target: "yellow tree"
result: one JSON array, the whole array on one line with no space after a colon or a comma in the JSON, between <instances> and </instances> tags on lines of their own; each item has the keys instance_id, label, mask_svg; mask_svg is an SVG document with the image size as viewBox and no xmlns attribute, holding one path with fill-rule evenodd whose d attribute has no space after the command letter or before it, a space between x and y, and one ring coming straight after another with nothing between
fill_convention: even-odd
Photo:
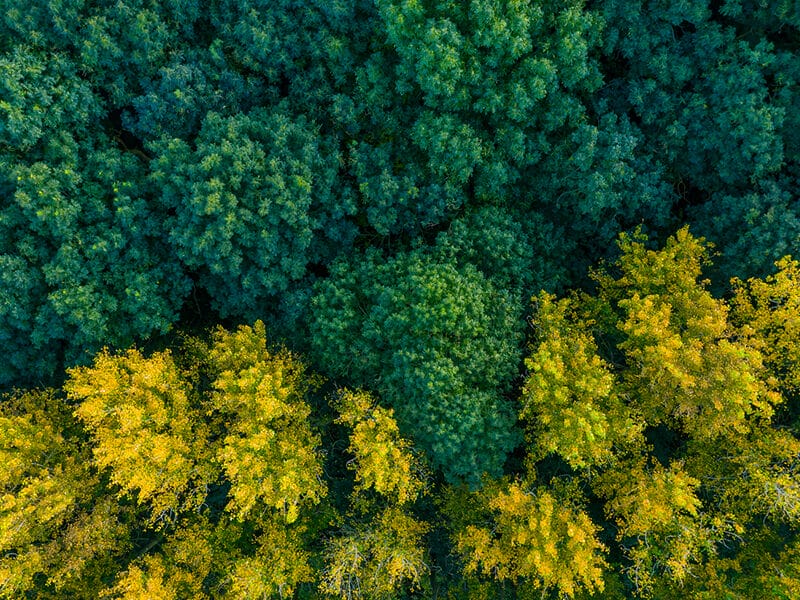
<instances>
[{"instance_id":1,"label":"yellow tree","mask_svg":"<svg viewBox=\"0 0 800 600\"><path fill-rule=\"evenodd\" d=\"M147 358L134 348L121 355L112 355L106 351L100 352L91 366L72 369L64 388L69 398L78 403L75 412L92 435L94 459L100 468L109 470L111 481L119 486L121 495L132 495L140 504L147 503L151 508L153 522L167 523L181 510L199 505L204 499L207 484L215 478L213 466L207 458L207 432L197 407L192 405L190 390L169 352L158 352Z\"/></svg>"},{"instance_id":2,"label":"yellow tree","mask_svg":"<svg viewBox=\"0 0 800 600\"><path fill-rule=\"evenodd\" d=\"M125 553L130 545L129 514L106 496L101 480L94 470L79 427L62 398L52 390L34 391L0 401L0 506L0 598L16 599L36 593L57 597L94 598L102 585L101 577L114 569L114 559Z\"/></svg>"},{"instance_id":3,"label":"yellow tree","mask_svg":"<svg viewBox=\"0 0 800 600\"><path fill-rule=\"evenodd\" d=\"M629 562L624 569L636 589L642 591L652 589L657 575L664 574L671 580L679 584L692 572L692 568L706 556L714 554L714 545L732 531L727 529L731 524L719 515L701 512L702 504L696 493L701 481L688 474L681 463L676 461L666 468L657 463L649 464L641 459L617 465L597 478L594 491L606 499L606 512L616 523L620 540Z\"/></svg>"},{"instance_id":4,"label":"yellow tree","mask_svg":"<svg viewBox=\"0 0 800 600\"><path fill-rule=\"evenodd\" d=\"M99 597L129 600L143 600L169 598L177 599L190 598L200 600L210 597L206 580L220 577L215 572L223 562L219 560L215 527L206 517L200 516L182 522L170 530L160 544L150 544L159 549L152 553L148 547L122 571L118 573L114 584L103 590Z\"/></svg>"},{"instance_id":5,"label":"yellow tree","mask_svg":"<svg viewBox=\"0 0 800 600\"><path fill-rule=\"evenodd\" d=\"M302 510L319 503L326 493L318 435L311 429L306 395L319 381L307 373L299 359L285 350L268 350L264 325L260 322L233 332L217 329L209 345L191 337L184 345L184 355L176 362L170 352L157 352L148 357L133 349L117 356L103 351L91 366L73 369L64 389L77 404L75 411L90 433L95 462L118 488L117 499L121 502L130 497L149 510L149 525L159 529L152 543L142 550L105 593L114 598L227 596L233 598L291 597L298 584L315 580L306 548L309 528L325 516ZM209 555L206 546L220 543L227 551ZM209 510L216 515L214 527L205 520ZM218 581L214 590L206 589L205 579Z\"/></svg>"},{"instance_id":6,"label":"yellow tree","mask_svg":"<svg viewBox=\"0 0 800 600\"><path fill-rule=\"evenodd\" d=\"M752 344L756 345L763 355L767 365L783 390L795 395L800 389L800 263L787 256L776 263L777 272L763 279L751 279L746 282L734 280L734 296L732 300L732 319Z\"/></svg>"},{"instance_id":7,"label":"yellow tree","mask_svg":"<svg viewBox=\"0 0 800 600\"><path fill-rule=\"evenodd\" d=\"M721 548L747 550L749 539L768 522L793 530L800 522L799 443L792 431L776 426L775 417L785 398L778 392L794 390L797 367L797 263L781 261L778 274L764 281L739 282L732 305L711 295L700 275L708 260L708 245L683 228L659 250L649 249L642 234L620 236L621 257L611 269L596 272L597 295L575 294L561 301L542 293L535 301L534 339L526 366L529 372L523 388L521 413L528 432L531 468L540 459L555 455L568 465L567 475L586 488L601 502L625 558L621 567L637 594L666 594L671 587L688 586L719 561Z\"/></svg>"},{"instance_id":8,"label":"yellow tree","mask_svg":"<svg viewBox=\"0 0 800 600\"><path fill-rule=\"evenodd\" d=\"M168 580L168 567L160 555L146 556L140 563L130 566L120 578L114 588L106 592L105 597L118 598L128 600L149 600L153 598L158 598L164 600L179 600L177 589Z\"/></svg>"},{"instance_id":9,"label":"yellow tree","mask_svg":"<svg viewBox=\"0 0 800 600\"><path fill-rule=\"evenodd\" d=\"M251 542L257 547L254 553L237 551L227 570L227 576L222 596L231 600L259 600L263 598L278 598L282 600L294 597L294 592L300 584L315 581L315 573L309 564L311 553L305 548L307 544L305 528L298 522L288 526L283 518L263 518L258 520L257 528L260 534Z\"/></svg>"},{"instance_id":10,"label":"yellow tree","mask_svg":"<svg viewBox=\"0 0 800 600\"><path fill-rule=\"evenodd\" d=\"M426 524L416 519L401 508L389 506L379 512L369 520L344 527L342 534L330 541L326 553L326 567L322 574L321 589L325 594L346 600L365 599L393 599L406 588L425 589L429 568L426 561L427 551L422 541L429 528Z\"/></svg>"},{"instance_id":11,"label":"yellow tree","mask_svg":"<svg viewBox=\"0 0 800 600\"><path fill-rule=\"evenodd\" d=\"M143 600L167 598L184 599L224 598L234 600L276 598L284 599L293 598L299 583L314 580L314 573L309 564L309 553L305 549L304 529L296 526L288 527L282 518L262 518L257 521L241 521L224 513L215 524L203 516L190 519L174 528L156 551L140 556L118 575L114 585L103 591L103 597L121 600Z\"/></svg>"},{"instance_id":12,"label":"yellow tree","mask_svg":"<svg viewBox=\"0 0 800 600\"><path fill-rule=\"evenodd\" d=\"M321 590L326 594L347 600L362 599L393 599L405 588L418 589L426 587L429 570L423 538L429 529L428 525L414 517L409 509L424 488L424 468L413 453L409 443L401 437L392 410L377 406L374 398L365 392L345 391L339 394L336 404L339 414L338 422L351 428L349 449L354 459L348 464L355 473L356 481L352 499L352 511L340 535L330 540L325 555L326 566L322 574Z\"/></svg>"},{"instance_id":13,"label":"yellow tree","mask_svg":"<svg viewBox=\"0 0 800 600\"><path fill-rule=\"evenodd\" d=\"M215 455L231 484L229 510L243 519L258 505L278 510L289 524L297 519L301 505L314 505L326 494L326 487L322 479L322 462L319 450L319 437L311 429L309 422L310 409L304 396L318 381L306 372L300 360L287 351L272 352L268 351L264 324L259 321L254 327L242 326L234 333L220 329L215 333L210 354L210 365L215 374L211 405L222 417L227 433Z\"/></svg>"},{"instance_id":14,"label":"yellow tree","mask_svg":"<svg viewBox=\"0 0 800 600\"><path fill-rule=\"evenodd\" d=\"M558 454L572 467L578 469L607 465L614 457L615 446L635 446L642 443L643 424L635 409L623 402L612 366L600 356L591 331L594 322L577 315L573 299L556 300L552 295L543 292L533 300L536 312L534 323L537 341L525 363L529 373L522 390L520 416L527 421L532 458L542 458L552 453Z\"/></svg>"},{"instance_id":15,"label":"yellow tree","mask_svg":"<svg viewBox=\"0 0 800 600\"><path fill-rule=\"evenodd\" d=\"M572 485L534 485L524 480L492 482L466 502L470 507L465 511L463 503L451 503L451 519L462 522L454 535L455 547L464 560L464 570L467 575L481 575L499 582L511 582L523 590L535 590L543 596L550 591L563 598L573 598L580 592L602 591L604 587L605 547L597 538L599 528L580 505L580 492ZM465 518L452 514L457 510L472 516ZM479 525L467 524L468 520L479 521Z\"/></svg>"},{"instance_id":16,"label":"yellow tree","mask_svg":"<svg viewBox=\"0 0 800 600\"><path fill-rule=\"evenodd\" d=\"M408 441L402 438L393 414L393 409L378 406L369 393L344 390L338 396L336 406L339 412L337 422L351 427L349 451L354 457L349 466L356 474L356 491L364 491L371 489L401 505L413 502L424 488L424 472Z\"/></svg>"},{"instance_id":17,"label":"yellow tree","mask_svg":"<svg viewBox=\"0 0 800 600\"><path fill-rule=\"evenodd\" d=\"M254 551L235 550L226 557L224 595L231 598L291 598L298 585L315 580L314 573L309 565L310 553L306 548L309 528L313 529L327 512L311 510L328 494L324 480L319 436L312 430L309 420L311 410L306 399L307 393L319 385L319 379L307 372L299 358L285 350L272 351L268 348L265 326L259 320L253 327L242 326L232 333L219 328L213 336L207 363L213 376L209 407L222 423L224 432L214 450L215 459L221 466L230 488L225 509L226 518L234 528L240 522L252 535L245 545L254 547Z\"/></svg>"},{"instance_id":18,"label":"yellow tree","mask_svg":"<svg viewBox=\"0 0 800 600\"><path fill-rule=\"evenodd\" d=\"M600 285L599 301L615 319L614 327L623 338L617 346L624 353L625 367L621 373L627 395L633 398L649 425L664 424L681 430L693 438L713 439L720 436L745 434L755 420L771 418L774 405L781 402L781 398L765 384L762 354L750 344L746 343L728 318L729 308L725 302L713 297L700 278L703 264L707 262L707 245L702 238L695 238L684 228L670 238L662 250L648 250L640 236L620 236L621 257L618 264L622 276L615 278L603 273L595 275Z\"/></svg>"}]
</instances>

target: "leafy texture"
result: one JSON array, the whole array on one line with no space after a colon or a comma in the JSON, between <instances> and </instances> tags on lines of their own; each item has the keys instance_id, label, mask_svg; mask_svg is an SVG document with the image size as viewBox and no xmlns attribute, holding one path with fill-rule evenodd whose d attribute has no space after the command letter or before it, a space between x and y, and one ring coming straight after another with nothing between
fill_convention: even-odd
<instances>
[{"instance_id":1,"label":"leafy texture","mask_svg":"<svg viewBox=\"0 0 800 600\"><path fill-rule=\"evenodd\" d=\"M134 349L121 356L112 356L106 353L100 354L92 367L74 369L66 386L67 393L73 399L82 401L76 412L95 438L94 456L100 468L111 468L113 482L120 486L121 494L132 493L139 503L151 503L154 519L185 508L184 503L202 503L202 470L205 436L192 412L188 390L174 362L166 352L147 359Z\"/></svg>"},{"instance_id":2,"label":"leafy texture","mask_svg":"<svg viewBox=\"0 0 800 600\"><path fill-rule=\"evenodd\" d=\"M289 523L296 521L301 503L316 503L325 493L325 487L321 480L322 466L317 450L319 439L310 428L308 420L310 410L303 398L314 379L306 377L302 363L289 353L273 355L267 350L264 324L259 321L254 328L244 327L232 334L218 329L210 356L211 367L218 372L212 404L221 414L228 433L216 455L231 484L231 502L228 508L241 519L257 506L266 505L281 512Z\"/></svg>"},{"instance_id":3,"label":"leafy texture","mask_svg":"<svg viewBox=\"0 0 800 600\"><path fill-rule=\"evenodd\" d=\"M0 457L5 465L0 482L0 597L10 599L38 593L85 598L95 597L101 585L99 577L130 544L130 532L125 523L129 517L128 511L104 492L100 479L90 466L91 459L81 442L76 425L65 403L53 391L41 391L5 399L0 407Z\"/></svg>"},{"instance_id":4,"label":"leafy texture","mask_svg":"<svg viewBox=\"0 0 800 600\"><path fill-rule=\"evenodd\" d=\"M478 498L489 519L490 526L468 526L456 536L456 547L464 556L466 573L481 573L500 581L518 582L523 589L555 590L562 597L572 598L580 591L603 591L602 573L605 562L602 556L605 549L596 536L598 529L587 514L572 504L572 499L562 498L545 489L533 489L523 482L512 482L485 488Z\"/></svg>"},{"instance_id":5,"label":"leafy texture","mask_svg":"<svg viewBox=\"0 0 800 600\"><path fill-rule=\"evenodd\" d=\"M338 421L351 429L349 450L355 457L350 467L356 472L356 483L352 500L352 512L340 535L330 541L325 552L326 565L320 587L322 593L346 600L361 598L394 598L404 590L427 589L430 569L426 560L427 550L422 538L430 529L428 524L417 519L409 509L425 485L423 465L412 452L407 441L401 438L391 410L376 406L373 398L368 393L343 390L336 401L340 414Z\"/></svg>"},{"instance_id":6,"label":"leafy texture","mask_svg":"<svg viewBox=\"0 0 800 600\"><path fill-rule=\"evenodd\" d=\"M337 223L351 210L345 205L333 202L332 188L337 162L336 152L303 117L294 118L284 110L257 110L248 115L225 117L212 112L207 114L193 148L178 138L162 145L154 176L163 191L162 202L175 210L175 217L169 222L170 240L177 254L189 268L199 270L201 284L209 291L222 314L254 314L267 299L287 290L290 284L304 276L308 263L321 261L329 253L324 244L323 233L330 235L329 243L346 241L347 233Z\"/></svg>"},{"instance_id":7,"label":"leafy texture","mask_svg":"<svg viewBox=\"0 0 800 600\"><path fill-rule=\"evenodd\" d=\"M731 304L713 297L699 278L707 257L707 244L683 228L659 250L648 249L642 235L620 236L621 256L611 270L597 271L598 295L577 294L559 301L544 293L536 299L535 340L526 363L529 373L521 397L530 443L530 469L546 463L532 461L559 457L570 467L569 478L590 488L601 500L625 557L621 568L635 594L661 596L669 586L689 585L726 563L723 557L749 552L766 520L794 528L798 505L795 485L797 438L773 423L777 411L786 401L778 389L791 390L792 309L794 263L786 258L776 276L741 284Z\"/></svg>"},{"instance_id":8,"label":"leafy texture","mask_svg":"<svg viewBox=\"0 0 800 600\"><path fill-rule=\"evenodd\" d=\"M483 472L499 474L506 454L515 444L513 411L502 395L514 371L519 337L513 301L470 265L459 267L451 261L441 261L417 251L385 261L376 253L367 254L360 266L341 263L319 290L312 303L315 319L312 328L315 353L330 371L365 386L374 386L394 409L402 432L408 432L429 454L435 467L443 468L449 478L476 481Z\"/></svg>"}]
</instances>

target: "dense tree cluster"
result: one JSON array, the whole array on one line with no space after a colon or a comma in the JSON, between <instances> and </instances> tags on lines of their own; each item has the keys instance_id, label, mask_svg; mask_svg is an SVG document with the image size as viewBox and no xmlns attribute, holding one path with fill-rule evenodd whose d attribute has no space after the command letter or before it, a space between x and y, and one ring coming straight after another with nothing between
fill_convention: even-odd
<instances>
[{"instance_id":1,"label":"dense tree cluster","mask_svg":"<svg viewBox=\"0 0 800 600\"><path fill-rule=\"evenodd\" d=\"M229 331L219 328L207 339L186 336L174 351L98 353L90 366L72 368L62 389L18 392L0 405L0 457L5 463L0 508L0 597L151 598L521 598L732 597L791 598L800 587L800 500L797 402L799 263L787 258L772 277L737 282L730 302L713 298L701 276L708 245L683 228L660 250L649 250L642 234L620 237L621 257L610 269L594 272L597 294L575 293L561 299L544 292L535 297L532 340L525 357L526 376L515 405L524 433L518 465L505 473L498 468L470 486L458 483L457 458L442 464L424 421L418 429L394 417L411 409L394 399L400 410L380 406L374 394L327 385L288 350L270 347L263 322Z\"/></svg>"},{"instance_id":2,"label":"dense tree cluster","mask_svg":"<svg viewBox=\"0 0 800 600\"><path fill-rule=\"evenodd\" d=\"M520 253L498 291L520 290L515 310L525 311L526 295L582 283L586 267L612 252L616 233L639 223L666 235L688 220L717 245L720 292L730 276L767 275L773 262L798 245L799 116L798 13L789 2L694 1L669 4L625 0L453 1L264 2L257 0L198 2L8 2L0 21L0 339L9 352L0 372L3 385L47 383L62 365L85 364L104 344L119 348L171 330L199 295L206 323L221 317L241 322L264 318L298 349L310 347L309 322L321 319L310 300L334 264L357 264L366 251L378 270L402 264L411 249L424 255L439 233L475 226L458 268L485 267L494 241L506 237ZM502 217L475 220L483 210Z\"/></svg>"},{"instance_id":3,"label":"dense tree cluster","mask_svg":"<svg viewBox=\"0 0 800 600\"><path fill-rule=\"evenodd\" d=\"M0 25L0 460L0 597L239 598L525 598L529 597L788 598L800 596L800 431L800 266L800 133L800 9L790 0L124 0L4 0Z\"/></svg>"}]
</instances>

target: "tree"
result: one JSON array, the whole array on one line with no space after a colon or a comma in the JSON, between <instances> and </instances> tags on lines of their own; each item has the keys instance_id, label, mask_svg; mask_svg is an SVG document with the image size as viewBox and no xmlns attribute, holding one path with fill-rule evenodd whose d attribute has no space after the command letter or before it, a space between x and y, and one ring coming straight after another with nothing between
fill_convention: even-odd
<instances>
[{"instance_id":1,"label":"tree","mask_svg":"<svg viewBox=\"0 0 800 600\"><path fill-rule=\"evenodd\" d=\"M159 157L152 177L162 188L161 203L176 213L168 223L170 241L177 254L188 267L198 271L201 284L208 290L221 314L256 315L268 300L287 290L292 283L304 277L309 263L324 260L332 250L326 244L349 243L349 229L341 222L352 210L344 203L333 201L333 183L338 167L337 155L329 140L319 135L315 126L302 116L295 118L283 107L271 111L259 109L250 114L227 117L214 113L207 114L193 149L181 139L165 141L158 149Z\"/></svg>"},{"instance_id":2,"label":"tree","mask_svg":"<svg viewBox=\"0 0 800 600\"><path fill-rule=\"evenodd\" d=\"M146 359L135 349L121 356L111 356L106 351L97 356L92 366L73 369L64 387L70 399L81 403L74 412L86 425L94 440L93 454L99 468L110 468L112 482L119 485L119 496L133 495L140 504L147 503L151 507L153 520L171 520L178 513L198 506L204 501L206 486L216 477L206 454L208 433L198 416L198 408L191 405L191 393L169 353L157 353Z\"/></svg>"},{"instance_id":3,"label":"tree","mask_svg":"<svg viewBox=\"0 0 800 600\"><path fill-rule=\"evenodd\" d=\"M209 344L191 339L178 363L167 350L145 357L135 349L116 356L103 351L91 366L72 369L64 390L77 404L75 414L87 425L97 466L107 473L118 502L130 497L146 507L149 518L144 525L156 532L155 548L167 537L166 546L150 553L150 546L122 570L108 593L114 597L136 598L154 594L177 597L200 594L217 595L209 590L203 580L214 579L227 597L250 598L290 595L298 585L313 580L306 533L325 522L327 510L314 515L307 508L319 503L326 494L318 436L311 430L306 394L319 382L306 373L301 362L287 351L269 351L263 323L241 328L232 333L218 328Z\"/></svg>"},{"instance_id":4,"label":"tree","mask_svg":"<svg viewBox=\"0 0 800 600\"><path fill-rule=\"evenodd\" d=\"M55 391L31 391L0 402L0 458L5 466L0 481L0 598L34 597L49 598L68 596L78 598L94 598L103 586L102 575L114 568L118 558L125 555L131 545L130 519L133 515L129 508L118 504L105 494L102 480L91 466L88 448L84 445L80 429L70 413L70 408Z\"/></svg>"},{"instance_id":5,"label":"tree","mask_svg":"<svg viewBox=\"0 0 800 600\"><path fill-rule=\"evenodd\" d=\"M335 538L328 544L326 569L322 575L322 591L327 594L345 600L364 598L369 599L394 598L404 587L419 588L424 586L428 568L425 562L425 550L421 543L422 537L429 530L427 526L401 510L389 508L375 516L369 523L359 524L343 536Z\"/></svg>"},{"instance_id":6,"label":"tree","mask_svg":"<svg viewBox=\"0 0 800 600\"><path fill-rule=\"evenodd\" d=\"M395 411L401 429L427 452L434 466L443 469L448 479L478 482L482 473L500 474L506 455L515 445L514 416L510 404L502 397L517 366L519 333L515 321L517 313L512 299L497 289L470 264L458 268L452 261L440 261L417 250L384 262L377 253L368 252L359 266L344 262L337 264L329 279L321 283L311 305L315 317L311 327L315 355L328 371L357 384L374 387Z\"/></svg>"},{"instance_id":7,"label":"tree","mask_svg":"<svg viewBox=\"0 0 800 600\"><path fill-rule=\"evenodd\" d=\"M13 392L0 408L0 452L12 471L0 475L0 597L387 597L450 594L452 598L691 596L797 595L798 457L798 265L787 257L800 242L800 14L791 0L685 0L675 3L610 0L212 0L131 0L112 2L4 0L0 26L0 389L62 385L63 391ZM266 330L309 356L324 376L369 391L342 393L331 410L321 405L320 381L297 354L269 345ZM641 235L614 236L637 225L660 240L684 222L716 244L715 267L708 244L682 230L659 251ZM203 329L222 316L232 323L268 322L178 343L181 328ZM527 301L534 294L531 347L523 360ZM438 498L452 494L449 537ZM607 266L586 278L587 266L603 258ZM429 461L435 486L420 474Z\"/></svg>"},{"instance_id":8,"label":"tree","mask_svg":"<svg viewBox=\"0 0 800 600\"><path fill-rule=\"evenodd\" d=\"M634 408L627 406L616 389L618 385L610 364L599 357L597 345L591 332L591 322L581 322L567 298L559 301L547 293L541 293L534 301L536 337L539 341L525 362L529 374L523 386L521 416L528 422L532 456L541 459L552 453L559 454L572 468L581 469L607 465L613 458L615 449L642 442L642 429Z\"/></svg>"},{"instance_id":9,"label":"tree","mask_svg":"<svg viewBox=\"0 0 800 600\"><path fill-rule=\"evenodd\" d=\"M385 234L388 220L397 217L398 211L414 207L430 223L440 222L454 210L488 203L515 207L523 213L522 221L542 218L558 230L559 253L573 256L574 276L579 276L587 261L597 260L597 248L605 249L621 227L644 220L657 226L666 225L671 201L669 187L663 183L663 168L641 150L647 143L622 112L611 110L610 104L591 100L603 85L598 53L605 25L601 12L578 1L532 3L479 0L461 4L450 2L409 3L388 0L377 3L380 26L390 45L369 57L364 82L371 93L364 114L382 133L375 142L367 132L354 157L357 177L369 177L359 189L367 203L377 205L375 229ZM406 141L397 125L412 132ZM564 214L581 215L576 219L564 219ZM392 164L391 155L403 157Z\"/></svg>"},{"instance_id":10,"label":"tree","mask_svg":"<svg viewBox=\"0 0 800 600\"><path fill-rule=\"evenodd\" d=\"M233 333L217 330L209 357L212 370L217 373L211 405L220 415L227 432L215 456L231 484L231 499L227 509L239 518L243 518L257 507L266 506L279 512L289 524L295 521L302 504L316 504L327 493L322 478L322 463L318 450L319 438L310 428L309 419L310 409L304 397L316 382L315 378L307 374L301 362L288 352L273 354L267 350L265 328L262 322L257 322L254 328L244 327Z\"/></svg>"},{"instance_id":11,"label":"tree","mask_svg":"<svg viewBox=\"0 0 800 600\"><path fill-rule=\"evenodd\" d=\"M6 134L0 150L0 187L5 201L0 209L0 262L4 266L0 281L0 341L10 357L0 368L0 385L8 386L39 377L38 384L49 383L59 363L83 363L105 344L126 347L136 339L170 330L190 285L177 261L169 254L161 227L163 216L149 204L142 159L118 148L96 124L102 119L102 103L89 85L78 77L79 67L63 55L19 49L0 59L0 86L6 91L0 111L0 127Z\"/></svg>"},{"instance_id":12,"label":"tree","mask_svg":"<svg viewBox=\"0 0 800 600\"><path fill-rule=\"evenodd\" d=\"M674 211L680 219L691 222L694 230L715 241L724 258L718 262L720 292L730 277L766 276L773 262L795 247L797 209L791 199L796 197L796 167L798 154L797 117L798 66L793 58L797 48L797 18L786 2L773 3L768 9L758 3L733 1L716 4L700 0L654 6L641 2L607 0L591 3L605 17L604 48L606 85L600 94L617 115L629 114L636 134L644 140L643 149L652 149L652 160L665 168L663 177L674 188Z\"/></svg>"},{"instance_id":13,"label":"tree","mask_svg":"<svg viewBox=\"0 0 800 600\"><path fill-rule=\"evenodd\" d=\"M351 429L349 452L356 461L348 466L356 473L356 492L364 492L370 489L400 505L413 503L424 488L423 468L419 458L413 454L409 443L401 437L391 409L387 409L377 405L374 398L367 393L344 390L337 396L336 405L339 415L337 422L346 425Z\"/></svg>"},{"instance_id":14,"label":"tree","mask_svg":"<svg viewBox=\"0 0 800 600\"><path fill-rule=\"evenodd\" d=\"M540 591L542 596L552 590L560 597L573 598L580 591L602 591L606 549L597 537L599 528L580 506L580 494L575 487L534 485L525 480L492 482L474 496L468 504L472 504L460 517L456 511L465 510L459 502L450 502L451 518L461 526L454 534L456 550L464 559L464 571L467 575L478 574L499 582L513 582L523 595L526 590ZM469 523L471 517L480 524Z\"/></svg>"},{"instance_id":15,"label":"tree","mask_svg":"<svg viewBox=\"0 0 800 600\"><path fill-rule=\"evenodd\" d=\"M351 496L351 514L341 533L329 541L325 554L326 564L320 587L324 593L346 600L393 598L405 588L417 589L426 588L429 571L423 537L430 527L412 515L409 509L422 491L425 484L423 466L411 450L407 441L401 438L391 410L377 406L374 399L368 393L343 390L335 401L339 414L338 422L346 425L351 430L349 452L355 457L348 466L355 471L356 478L354 492Z\"/></svg>"},{"instance_id":16,"label":"tree","mask_svg":"<svg viewBox=\"0 0 800 600\"><path fill-rule=\"evenodd\" d=\"M800 387L800 325L796 317L800 308L800 266L796 260L787 256L776 263L777 272L762 279L752 278L746 281L734 280L734 294L731 314L732 318L764 356L767 366L785 393L794 399Z\"/></svg>"},{"instance_id":17,"label":"tree","mask_svg":"<svg viewBox=\"0 0 800 600\"><path fill-rule=\"evenodd\" d=\"M507 291L520 303L527 303L533 292L543 289L552 291L561 287L568 281L567 269L563 263L560 244L555 239L563 232L540 216L515 209L488 205L469 210L452 221L447 228L436 236L435 244L428 248L439 260L453 262L460 266L472 265L498 289Z\"/></svg>"},{"instance_id":18,"label":"tree","mask_svg":"<svg viewBox=\"0 0 800 600\"><path fill-rule=\"evenodd\" d=\"M768 179L739 194L715 194L693 212L693 227L703 232L706 237L715 241L719 249L711 274L715 283L715 291L730 292L729 282L734 276L746 279L753 277L764 278L772 273L774 262L786 255L796 251L800 237L800 221L796 205L797 187L789 181L795 178L790 175L777 181Z\"/></svg>"},{"instance_id":19,"label":"tree","mask_svg":"<svg viewBox=\"0 0 800 600\"><path fill-rule=\"evenodd\" d=\"M763 282L755 280L743 285L731 304L713 297L700 277L707 258L707 244L683 228L660 250L649 250L642 235L620 236L621 256L612 269L596 272L597 295L575 294L561 301L542 293L537 299L534 321L536 337L526 364L529 372L522 394L522 414L527 424L531 468L549 468L546 461L557 457L569 465L564 475L591 491L600 501L626 559L620 566L635 594L658 596L680 586L693 586L703 569L719 569L729 558L757 546L765 522L794 531L800 509L800 500L794 480L799 440L773 420L784 399L778 391L791 385L792 371L778 365L792 364L787 354L792 338L792 303L794 263L786 260L779 274ZM782 345L771 351L770 336L788 332Z\"/></svg>"}]
</instances>

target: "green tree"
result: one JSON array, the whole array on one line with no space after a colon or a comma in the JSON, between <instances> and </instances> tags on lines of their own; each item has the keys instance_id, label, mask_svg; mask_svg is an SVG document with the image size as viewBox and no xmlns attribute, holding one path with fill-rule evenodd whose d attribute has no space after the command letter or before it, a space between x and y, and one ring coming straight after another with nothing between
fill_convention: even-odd
<instances>
[{"instance_id":1,"label":"green tree","mask_svg":"<svg viewBox=\"0 0 800 600\"><path fill-rule=\"evenodd\" d=\"M774 262L784 256L795 252L800 244L800 218L796 209L797 185L790 182L797 177L790 174L776 180L768 179L739 194L716 194L694 211L693 226L717 244L718 250L711 273L714 277L715 290L730 292L728 282L732 276L745 278L754 277L764 278L772 273Z\"/></svg>"},{"instance_id":2,"label":"green tree","mask_svg":"<svg viewBox=\"0 0 800 600\"><path fill-rule=\"evenodd\" d=\"M503 397L518 364L520 335L517 323L518 313L512 298L497 289L470 264L458 268L452 261L440 261L417 250L385 261L376 252L368 252L358 266L343 261L335 266L330 278L319 285L313 301L312 341L316 355L329 372L360 385L374 387L395 411L401 430L427 452L434 466L442 469L451 480L465 479L477 484L482 473L500 474L506 456L517 440L513 409Z\"/></svg>"},{"instance_id":3,"label":"green tree","mask_svg":"<svg viewBox=\"0 0 800 600\"><path fill-rule=\"evenodd\" d=\"M77 76L80 68L65 55L17 48L0 59L0 86L4 91L0 110L0 129L4 133L0 149L0 189L4 199L0 212L0 316L0 340L9 357L0 367L0 386L29 380L35 374L45 384L60 362L84 362L104 344L126 346L143 337L167 331L175 321L189 282L166 246L161 222L164 216L148 203L148 188L143 180L146 169L141 158L115 146L105 131L98 131L96 124L102 117L102 103L89 85Z\"/></svg>"},{"instance_id":4,"label":"green tree","mask_svg":"<svg viewBox=\"0 0 800 600\"><path fill-rule=\"evenodd\" d=\"M723 292L730 276L766 276L773 262L796 247L796 210L798 141L797 130L798 83L800 76L796 59L798 25L796 13L784 2L763 3L731 1L718 4L701 0L657 5L641 2L606 0L592 3L607 21L603 52L607 61L606 86L600 94L617 115L630 114L636 132L644 141L642 149L665 168L665 175L676 194L675 211L680 218L692 222L694 230L715 241L723 256L717 265L719 290Z\"/></svg>"},{"instance_id":5,"label":"green tree","mask_svg":"<svg viewBox=\"0 0 800 600\"><path fill-rule=\"evenodd\" d=\"M201 283L211 294L215 305L223 315L257 314L267 301L286 291L290 284L304 277L309 263L325 260L332 253L331 243L348 243L348 229L340 223L351 210L346 204L333 201L332 188L338 165L336 152L305 117L294 118L284 110L267 111L259 109L250 114L226 117L213 113L207 114L193 148L181 139L166 140L160 150L153 177L162 190L161 203L176 214L168 223L170 241L177 254L188 267L197 271ZM322 241L327 234L328 246Z\"/></svg>"}]
</instances>

